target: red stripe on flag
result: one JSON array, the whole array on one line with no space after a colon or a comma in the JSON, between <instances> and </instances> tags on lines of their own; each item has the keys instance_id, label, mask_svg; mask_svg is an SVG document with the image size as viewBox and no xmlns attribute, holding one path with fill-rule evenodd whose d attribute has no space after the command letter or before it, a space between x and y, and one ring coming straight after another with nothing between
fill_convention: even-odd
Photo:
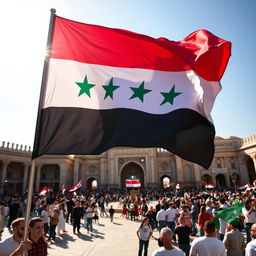
<instances>
[{"instance_id":1,"label":"red stripe on flag","mask_svg":"<svg viewBox=\"0 0 256 256\"><path fill-rule=\"evenodd\" d=\"M52 58L72 60L84 63L129 68L137 68L166 71L182 71L193 70L203 78L210 81L220 81L226 67L230 55L231 43L220 38L205 30L199 30L191 34L183 40L177 42L162 38L157 39L125 30L109 28L81 23L73 21L56 16L53 35L52 50L50 56Z\"/></svg>"},{"instance_id":2,"label":"red stripe on flag","mask_svg":"<svg viewBox=\"0 0 256 256\"><path fill-rule=\"evenodd\" d=\"M126 184L140 184L140 180L126 180Z\"/></svg>"}]
</instances>

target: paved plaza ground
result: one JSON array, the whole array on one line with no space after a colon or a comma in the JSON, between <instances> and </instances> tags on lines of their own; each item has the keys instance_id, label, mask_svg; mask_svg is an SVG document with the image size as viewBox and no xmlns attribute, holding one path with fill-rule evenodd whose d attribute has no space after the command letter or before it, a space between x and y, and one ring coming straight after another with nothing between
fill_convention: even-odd
<instances>
[{"instance_id":1,"label":"paved plaza ground","mask_svg":"<svg viewBox=\"0 0 256 256\"><path fill-rule=\"evenodd\" d=\"M109 218L104 217L99 219L100 225L96 224L93 225L94 230L93 235L87 234L87 230L82 226L80 235L73 234L72 226L70 224L66 224L66 228L68 233L57 236L55 244L49 244L48 252L50 256L70 255L75 256L121 256L128 256L137 255L138 249L138 239L136 234L136 230L140 223L140 221L132 221L128 220L119 213L115 214L114 222L112 224ZM156 238L151 238L149 245L149 256L158 247ZM3 240L11 235L6 227L0 239ZM154 237L158 237L158 233L156 230L153 235ZM117 203L114 203L114 208L118 207Z\"/></svg>"}]
</instances>

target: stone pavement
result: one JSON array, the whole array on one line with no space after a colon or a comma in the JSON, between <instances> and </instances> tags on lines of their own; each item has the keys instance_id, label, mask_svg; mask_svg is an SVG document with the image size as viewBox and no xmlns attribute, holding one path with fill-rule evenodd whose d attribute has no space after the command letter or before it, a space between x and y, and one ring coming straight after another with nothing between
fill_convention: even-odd
<instances>
[{"instance_id":1,"label":"stone pavement","mask_svg":"<svg viewBox=\"0 0 256 256\"><path fill-rule=\"evenodd\" d=\"M112 224L109 218L105 217L99 219L100 225L96 224L92 224L94 229L92 234L87 234L87 230L83 227L80 228L81 234L77 235L73 233L72 227L70 224L66 224L66 228L68 233L57 236L55 244L49 244L48 253L51 256L69 255L76 256L121 256L128 256L137 255L139 242L136 234L136 230L140 223L140 221L132 221L128 220L119 213L114 215L114 221ZM151 238L149 245L149 256L158 247L156 238ZM0 239L3 240L11 235L6 227ZM158 233L156 230L153 235L154 237L158 237ZM116 209L117 205L113 204Z\"/></svg>"}]
</instances>

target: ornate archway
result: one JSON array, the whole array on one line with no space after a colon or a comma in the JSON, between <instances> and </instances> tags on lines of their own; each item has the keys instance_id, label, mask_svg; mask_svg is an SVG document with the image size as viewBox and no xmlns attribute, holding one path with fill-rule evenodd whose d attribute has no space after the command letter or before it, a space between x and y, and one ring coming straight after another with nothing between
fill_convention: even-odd
<instances>
[{"instance_id":1,"label":"ornate archway","mask_svg":"<svg viewBox=\"0 0 256 256\"><path fill-rule=\"evenodd\" d=\"M216 183L216 185L219 187L223 188L227 186L226 179L224 175L223 174L219 174L215 177Z\"/></svg>"},{"instance_id":2,"label":"ornate archway","mask_svg":"<svg viewBox=\"0 0 256 256\"><path fill-rule=\"evenodd\" d=\"M212 177L210 175L206 174L202 176L201 179L202 183L207 184L212 184Z\"/></svg>"},{"instance_id":3,"label":"ornate archway","mask_svg":"<svg viewBox=\"0 0 256 256\"><path fill-rule=\"evenodd\" d=\"M248 156L246 164L247 164L248 176L250 185L251 184L253 184L253 182L256 178L255 168L252 158L249 156Z\"/></svg>"},{"instance_id":4,"label":"ornate archway","mask_svg":"<svg viewBox=\"0 0 256 256\"><path fill-rule=\"evenodd\" d=\"M140 180L141 186L142 187L146 186L145 185L144 180L144 173L142 168L138 163L134 162L129 162L131 163L128 163L123 167L121 171L120 180L121 188L125 188L126 186L126 179L136 179L136 178Z\"/></svg>"},{"instance_id":5,"label":"ornate archway","mask_svg":"<svg viewBox=\"0 0 256 256\"><path fill-rule=\"evenodd\" d=\"M167 175L163 175L160 179L160 186L161 188L165 188L170 187L171 181L171 177L170 177Z\"/></svg>"},{"instance_id":6,"label":"ornate archway","mask_svg":"<svg viewBox=\"0 0 256 256\"><path fill-rule=\"evenodd\" d=\"M92 177L93 178L89 178L87 181L87 190L93 190L97 189L97 180L96 179Z\"/></svg>"}]
</instances>

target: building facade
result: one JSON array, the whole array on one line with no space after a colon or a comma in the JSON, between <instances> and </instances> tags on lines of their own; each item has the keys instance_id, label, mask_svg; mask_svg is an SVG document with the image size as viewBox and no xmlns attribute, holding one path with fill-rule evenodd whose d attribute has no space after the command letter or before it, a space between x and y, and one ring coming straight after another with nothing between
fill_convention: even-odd
<instances>
[{"instance_id":1,"label":"building facade","mask_svg":"<svg viewBox=\"0 0 256 256\"><path fill-rule=\"evenodd\" d=\"M45 186L53 187L55 192L59 191L63 184L68 188L74 185L81 179L83 180L83 190L91 190L93 182L97 181L97 188L125 188L125 180L134 176L139 178L143 187L162 187L164 178L168 177L173 184L179 183L181 187L199 187L204 183L210 183L220 187L231 187L240 184L252 183L256 177L255 169L256 165L256 134L243 139L235 137L224 139L220 137L215 137L215 154L210 168L207 170L196 164L185 160L161 148L128 148L120 147L111 149L99 155L58 156L42 156L36 160L36 171L34 185L34 191L38 191ZM31 148L26 146L16 144L3 141L0 147L0 195L5 194L23 194L27 191L31 162Z\"/></svg>"}]
</instances>

